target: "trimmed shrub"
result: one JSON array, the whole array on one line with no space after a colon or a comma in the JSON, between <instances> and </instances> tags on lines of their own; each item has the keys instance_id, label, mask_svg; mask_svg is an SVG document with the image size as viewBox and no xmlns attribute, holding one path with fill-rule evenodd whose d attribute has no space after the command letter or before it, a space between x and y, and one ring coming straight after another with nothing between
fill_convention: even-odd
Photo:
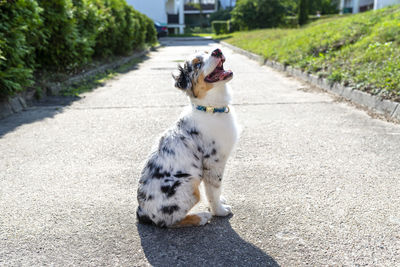
<instances>
[{"instance_id":1,"label":"trimmed shrub","mask_svg":"<svg viewBox=\"0 0 400 267\"><path fill-rule=\"evenodd\" d=\"M87 60L91 61L93 55L95 51L94 48L96 44L96 38L98 33L98 29L101 23L101 18L99 15L100 11L96 5L90 0L72 0L74 8L73 9L73 16L76 21L76 26L80 37L82 38L79 39L78 48L80 50L84 49Z\"/></svg>"},{"instance_id":2,"label":"trimmed shrub","mask_svg":"<svg viewBox=\"0 0 400 267\"><path fill-rule=\"evenodd\" d=\"M38 62L42 67L50 70L54 70L73 69L89 61L91 50L89 45L79 34L76 20L74 17L73 8L73 4L71 0L54 0L50 1L46 0L38 0L39 5L43 10L42 14L44 25L43 31L46 36L47 41L43 48L39 49L37 55Z\"/></svg>"},{"instance_id":3,"label":"trimmed shrub","mask_svg":"<svg viewBox=\"0 0 400 267\"><path fill-rule=\"evenodd\" d=\"M152 20L146 16L144 16L146 25L146 32L145 43L152 44L158 43L157 42L157 32L155 27L154 24L153 20Z\"/></svg>"},{"instance_id":4,"label":"trimmed shrub","mask_svg":"<svg viewBox=\"0 0 400 267\"><path fill-rule=\"evenodd\" d=\"M240 29L240 25L233 20L231 20L233 19L229 20L229 32L233 32L241 30Z\"/></svg>"},{"instance_id":5,"label":"trimmed shrub","mask_svg":"<svg viewBox=\"0 0 400 267\"><path fill-rule=\"evenodd\" d=\"M22 90L33 83L33 72L45 70L46 71L67 72L75 71L91 61L95 57L101 58L114 55L124 55L143 47L145 43L154 44L156 40L156 32L152 20L135 10L123 0L18 0L8 1L0 0L0 98Z\"/></svg>"},{"instance_id":6,"label":"trimmed shrub","mask_svg":"<svg viewBox=\"0 0 400 267\"><path fill-rule=\"evenodd\" d=\"M35 48L41 48L43 36L40 30L42 23L40 16L41 10L35 1L23 0L18 0L13 2L9 1L5 2L0 2L0 97L11 95L23 90L25 86L29 86L33 83L32 78L32 74L35 67Z\"/></svg>"},{"instance_id":7,"label":"trimmed shrub","mask_svg":"<svg viewBox=\"0 0 400 267\"><path fill-rule=\"evenodd\" d=\"M98 7L101 20L100 24L97 30L96 42L95 49L95 57L106 57L115 54L122 54L127 48L128 44L121 42L123 39L123 34L127 34L126 39L133 39L132 32L125 32L126 28L125 13L124 7L121 2L117 0L105 1L97 0L93 0L94 4ZM137 28L134 25L133 28Z\"/></svg>"},{"instance_id":8,"label":"trimmed shrub","mask_svg":"<svg viewBox=\"0 0 400 267\"><path fill-rule=\"evenodd\" d=\"M212 29L214 33L218 35L220 34L224 34L229 33L230 29L230 25L229 21L213 21L212 24Z\"/></svg>"},{"instance_id":9,"label":"trimmed shrub","mask_svg":"<svg viewBox=\"0 0 400 267\"><path fill-rule=\"evenodd\" d=\"M103 57L115 54L118 55L123 55L128 53L133 50L140 48L146 43L153 44L156 42L156 31L153 24L153 21L146 16L135 10L123 0L110 0L106 2L98 0L96 0L96 4L101 12L102 21L100 26L98 29L98 34L96 39L95 54L98 57Z\"/></svg>"},{"instance_id":10,"label":"trimmed shrub","mask_svg":"<svg viewBox=\"0 0 400 267\"><path fill-rule=\"evenodd\" d=\"M133 16L138 22L138 29L134 32L133 45L135 48L139 48L144 44L146 37L146 36L145 15L137 11L132 8L132 12Z\"/></svg>"}]
</instances>

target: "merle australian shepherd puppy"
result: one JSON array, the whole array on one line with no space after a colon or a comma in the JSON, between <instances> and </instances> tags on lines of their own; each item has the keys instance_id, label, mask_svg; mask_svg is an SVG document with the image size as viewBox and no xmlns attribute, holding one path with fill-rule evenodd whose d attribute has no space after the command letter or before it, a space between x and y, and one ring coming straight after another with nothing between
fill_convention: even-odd
<instances>
[{"instance_id":1,"label":"merle australian shepherd puppy","mask_svg":"<svg viewBox=\"0 0 400 267\"><path fill-rule=\"evenodd\" d=\"M221 185L225 166L229 155L238 139L238 133L234 111L231 105L230 89L227 84L233 77L232 71L223 69L225 58L220 49L216 49L210 54L206 52L197 54L178 68L180 73L174 77L176 87L186 93L190 100L191 104L181 116L175 125L163 133L149 157L141 174L137 194L138 202L137 217L139 222L152 224L162 227L176 227L205 225L213 215L218 216L225 216L231 213L231 208L221 195ZM205 192L210 205L210 212L187 214L200 199L199 185L204 182Z\"/></svg>"}]
</instances>

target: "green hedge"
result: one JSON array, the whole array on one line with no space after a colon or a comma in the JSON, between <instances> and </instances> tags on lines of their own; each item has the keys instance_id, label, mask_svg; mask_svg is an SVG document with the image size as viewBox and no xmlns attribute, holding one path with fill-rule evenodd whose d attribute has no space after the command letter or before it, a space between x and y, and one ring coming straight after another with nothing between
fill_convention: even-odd
<instances>
[{"instance_id":1,"label":"green hedge","mask_svg":"<svg viewBox=\"0 0 400 267\"><path fill-rule=\"evenodd\" d=\"M225 34L230 32L230 22L228 21L213 21L212 24L212 29L214 33L218 35L221 34Z\"/></svg>"},{"instance_id":2,"label":"green hedge","mask_svg":"<svg viewBox=\"0 0 400 267\"><path fill-rule=\"evenodd\" d=\"M32 73L36 66L35 59L35 52L37 48L41 48L41 44L44 36L41 30L42 25L42 21L39 15L41 10L35 1L24 0L20 0L15 3L5 2L0 2L0 96L10 95L15 92L22 91L24 87L32 84Z\"/></svg>"},{"instance_id":3,"label":"green hedge","mask_svg":"<svg viewBox=\"0 0 400 267\"><path fill-rule=\"evenodd\" d=\"M15 94L33 83L33 72L38 71L68 71L77 70L94 59L115 55L125 55L134 50L143 48L145 43L152 44L156 43L156 32L152 20L135 10L123 0L26 0L4 1L0 0L0 97Z\"/></svg>"}]
</instances>

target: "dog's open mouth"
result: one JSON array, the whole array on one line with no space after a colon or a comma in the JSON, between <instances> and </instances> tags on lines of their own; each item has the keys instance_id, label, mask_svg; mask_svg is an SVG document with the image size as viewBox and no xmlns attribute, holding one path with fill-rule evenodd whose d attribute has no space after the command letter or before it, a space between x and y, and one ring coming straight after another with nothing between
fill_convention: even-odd
<instances>
[{"instance_id":1,"label":"dog's open mouth","mask_svg":"<svg viewBox=\"0 0 400 267\"><path fill-rule=\"evenodd\" d=\"M206 76L204 80L209 83L212 83L225 80L233 76L233 72L230 70L225 71L223 67L224 59L220 59L220 60L217 66L213 71L213 72Z\"/></svg>"}]
</instances>

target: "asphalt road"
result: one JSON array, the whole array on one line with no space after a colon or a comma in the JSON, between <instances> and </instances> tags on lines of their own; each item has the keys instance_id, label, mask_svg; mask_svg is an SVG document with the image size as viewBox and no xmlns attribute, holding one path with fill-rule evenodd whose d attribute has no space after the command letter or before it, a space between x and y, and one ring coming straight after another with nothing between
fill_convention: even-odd
<instances>
[{"instance_id":1,"label":"asphalt road","mask_svg":"<svg viewBox=\"0 0 400 267\"><path fill-rule=\"evenodd\" d=\"M181 229L161 229L137 224L135 216L137 183L142 164L157 135L175 121L187 101L183 94L173 88L171 73L186 56L199 49L211 50L219 45L208 41L168 41L165 46L150 54L136 69L121 75L78 100L63 105L58 101L33 108L0 121L0 266L78 265L85 266L258 266L355 265L400 266L400 126L372 118L365 113L324 93L307 89L307 85L256 63L223 47L227 60L225 66L233 70L234 78L231 83L234 93L234 102L242 128L241 139L226 168L224 193L235 214L227 218L214 219L204 227ZM203 202L198 209L207 208Z\"/></svg>"}]
</instances>

